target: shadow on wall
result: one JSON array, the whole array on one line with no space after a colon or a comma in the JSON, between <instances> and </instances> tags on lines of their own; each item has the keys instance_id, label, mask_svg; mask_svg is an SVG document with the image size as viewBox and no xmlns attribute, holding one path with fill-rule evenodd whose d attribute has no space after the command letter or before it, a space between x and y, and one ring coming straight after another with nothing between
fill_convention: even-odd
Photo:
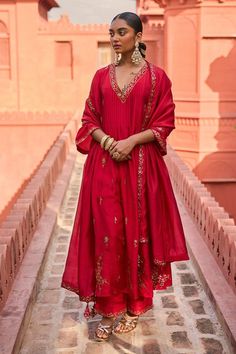
<instances>
[{"instance_id":1,"label":"shadow on wall","mask_svg":"<svg viewBox=\"0 0 236 354\"><path fill-rule=\"evenodd\" d=\"M197 166L194 171L221 205L225 208L228 213L236 220L236 136L236 104L235 100L236 90L236 82L235 78L236 68L236 40L229 39L227 45L230 44L231 48L227 56L221 56L214 60L210 65L209 74L205 82L212 91L218 93L219 104L218 109L219 121L216 134L211 136L216 152L207 155ZM211 133L211 126L207 125L206 127ZM204 131L202 136L207 136ZM211 113L209 111L209 119ZM211 120L209 124L211 125Z\"/></svg>"}]
</instances>

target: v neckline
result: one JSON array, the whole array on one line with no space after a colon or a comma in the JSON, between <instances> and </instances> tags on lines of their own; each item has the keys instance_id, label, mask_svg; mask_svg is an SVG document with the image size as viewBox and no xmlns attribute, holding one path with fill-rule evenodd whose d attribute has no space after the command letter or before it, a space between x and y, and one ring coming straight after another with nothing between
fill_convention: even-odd
<instances>
[{"instance_id":1,"label":"v neckline","mask_svg":"<svg viewBox=\"0 0 236 354\"><path fill-rule=\"evenodd\" d=\"M120 88L117 81L116 72L115 68L116 68L115 64L113 62L110 66L110 79L111 85L114 91L118 97L122 102L125 102L127 99L132 90L136 84L146 71L146 70L148 66L147 62L145 59L145 63L130 81L123 89L120 89Z\"/></svg>"}]
</instances>

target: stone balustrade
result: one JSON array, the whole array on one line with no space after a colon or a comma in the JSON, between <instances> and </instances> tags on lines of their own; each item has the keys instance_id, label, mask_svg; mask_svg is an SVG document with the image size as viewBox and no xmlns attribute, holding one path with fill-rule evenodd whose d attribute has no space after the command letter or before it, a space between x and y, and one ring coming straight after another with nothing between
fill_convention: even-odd
<instances>
[{"instance_id":1,"label":"stone balustrade","mask_svg":"<svg viewBox=\"0 0 236 354\"><path fill-rule=\"evenodd\" d=\"M40 218L44 210L53 188L56 180L61 171L68 154L70 148L74 141L75 134L77 130L77 113L69 122L65 128L51 148L43 161L21 193L5 219L0 226L0 310L2 309L6 301L12 285L31 240Z\"/></svg>"},{"instance_id":2,"label":"stone balustrade","mask_svg":"<svg viewBox=\"0 0 236 354\"><path fill-rule=\"evenodd\" d=\"M74 144L74 138L77 127L77 119L73 117L57 140L36 172L19 197L0 228L0 310L4 306L13 282L40 218L44 210L57 178L66 159L71 144ZM165 158L174 188L181 196L190 213L190 217L194 219L205 241L210 249L227 280L236 293L236 287L235 283L236 275L236 227L234 222L225 211L210 194L207 189L191 171L172 148L169 145L167 158Z\"/></svg>"},{"instance_id":3,"label":"stone balustrade","mask_svg":"<svg viewBox=\"0 0 236 354\"><path fill-rule=\"evenodd\" d=\"M173 186L177 193L180 194L192 217L196 223L202 236L217 262L224 275L234 292L236 292L236 226L233 220L229 215L217 202L211 195L207 189L186 165L172 148L169 145L168 150L168 154L165 159L171 178Z\"/></svg>"}]
</instances>

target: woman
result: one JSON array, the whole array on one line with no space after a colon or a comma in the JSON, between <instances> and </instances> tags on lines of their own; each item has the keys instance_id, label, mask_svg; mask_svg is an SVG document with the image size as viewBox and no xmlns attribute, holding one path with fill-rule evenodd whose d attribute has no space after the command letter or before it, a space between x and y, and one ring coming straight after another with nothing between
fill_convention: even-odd
<instances>
[{"instance_id":1,"label":"woman","mask_svg":"<svg viewBox=\"0 0 236 354\"><path fill-rule=\"evenodd\" d=\"M94 311L103 316L94 336L98 341L107 340L112 332L121 333L133 330L137 326L138 316L152 307L153 290L164 289L172 284L170 263L174 261L187 260L188 256L182 226L167 169L162 156L166 154L166 138L174 128L174 105L171 92L171 83L164 71L145 60L145 44L141 42L142 36L142 24L140 18L134 13L126 12L116 16L112 21L109 32L111 43L117 55L116 63L98 70L94 76L82 119L82 126L77 133L76 142L77 148L80 152L88 155L84 168L83 178L75 221L61 286L79 294L80 301L94 302ZM115 319L122 314L120 321L114 326Z\"/></svg>"}]
</instances>

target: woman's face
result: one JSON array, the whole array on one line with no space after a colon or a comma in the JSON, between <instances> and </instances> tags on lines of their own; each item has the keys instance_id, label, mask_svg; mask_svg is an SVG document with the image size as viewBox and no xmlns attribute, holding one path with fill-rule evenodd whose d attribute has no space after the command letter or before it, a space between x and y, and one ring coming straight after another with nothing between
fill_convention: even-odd
<instances>
[{"instance_id":1,"label":"woman's face","mask_svg":"<svg viewBox=\"0 0 236 354\"><path fill-rule=\"evenodd\" d=\"M121 19L118 18L112 22L109 31L111 44L113 47L116 53L120 53L122 54L124 53L133 51L134 49L135 44L136 40L141 39L142 33L140 32L136 34L133 28L128 25L125 20Z\"/></svg>"}]
</instances>

